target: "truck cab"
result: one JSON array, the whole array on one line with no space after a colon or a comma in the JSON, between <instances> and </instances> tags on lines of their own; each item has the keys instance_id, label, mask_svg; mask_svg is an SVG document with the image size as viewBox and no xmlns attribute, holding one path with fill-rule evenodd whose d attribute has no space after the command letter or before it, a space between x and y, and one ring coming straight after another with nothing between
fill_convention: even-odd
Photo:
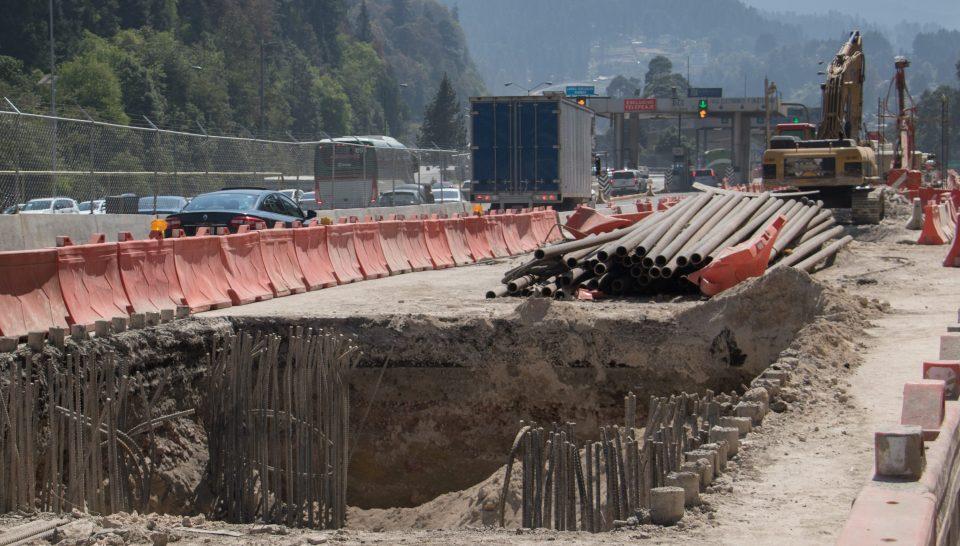
<instances>
[{"instance_id":1,"label":"truck cab","mask_svg":"<svg viewBox=\"0 0 960 546\"><path fill-rule=\"evenodd\" d=\"M798 140L812 140L816 138L816 126L809 123L784 123L776 126L774 133L775 136L789 136L794 137Z\"/></svg>"}]
</instances>

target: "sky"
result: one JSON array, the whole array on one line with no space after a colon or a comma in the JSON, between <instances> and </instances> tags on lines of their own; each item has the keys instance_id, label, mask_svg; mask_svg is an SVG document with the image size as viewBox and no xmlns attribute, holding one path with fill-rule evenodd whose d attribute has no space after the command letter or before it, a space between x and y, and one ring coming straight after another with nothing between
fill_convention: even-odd
<instances>
[{"instance_id":1,"label":"sky","mask_svg":"<svg viewBox=\"0 0 960 546\"><path fill-rule=\"evenodd\" d=\"M743 0L745 4L769 11L780 11L802 13L823 13L832 10L860 17L868 21L887 26L894 26L901 22L933 23L948 29L960 29L960 0L916 0L910 1L896 0Z\"/></svg>"}]
</instances>

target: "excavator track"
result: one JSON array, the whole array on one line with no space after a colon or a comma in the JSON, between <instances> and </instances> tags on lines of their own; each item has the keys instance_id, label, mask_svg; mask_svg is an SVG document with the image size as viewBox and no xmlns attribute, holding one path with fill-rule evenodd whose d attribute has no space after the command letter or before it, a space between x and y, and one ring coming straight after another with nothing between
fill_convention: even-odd
<instances>
[{"instance_id":1,"label":"excavator track","mask_svg":"<svg viewBox=\"0 0 960 546\"><path fill-rule=\"evenodd\" d=\"M852 223L860 225L875 225L880 223L885 217L885 188L881 187L855 188L852 194L851 215Z\"/></svg>"}]
</instances>

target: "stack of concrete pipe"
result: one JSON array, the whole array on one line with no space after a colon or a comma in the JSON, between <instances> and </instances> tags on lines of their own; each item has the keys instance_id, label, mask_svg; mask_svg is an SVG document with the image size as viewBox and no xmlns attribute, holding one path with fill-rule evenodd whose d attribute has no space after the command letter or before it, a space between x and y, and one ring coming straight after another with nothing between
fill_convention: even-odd
<instances>
[{"instance_id":1,"label":"stack of concrete pipe","mask_svg":"<svg viewBox=\"0 0 960 546\"><path fill-rule=\"evenodd\" d=\"M488 298L507 296L539 296L563 299L573 297L579 289L598 290L608 295L636 295L693 291L696 287L686 276L710 264L723 250L758 237L780 216L786 221L779 231L770 254L770 268L790 266L810 272L818 264L832 257L853 238L848 236L837 239L843 232L830 211L823 208L823 203L803 197L792 199L767 193L759 195L717 191L690 196L666 211L658 211L629 227L581 239L543 247L535 252L534 259L508 272L503 279L503 285L487 293Z\"/></svg>"}]
</instances>

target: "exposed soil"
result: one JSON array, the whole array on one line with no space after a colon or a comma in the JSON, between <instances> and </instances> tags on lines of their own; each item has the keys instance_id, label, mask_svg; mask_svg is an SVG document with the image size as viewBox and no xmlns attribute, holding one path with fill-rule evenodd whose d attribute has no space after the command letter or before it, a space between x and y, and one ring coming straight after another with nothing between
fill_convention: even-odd
<instances>
[{"instance_id":1,"label":"exposed soil","mask_svg":"<svg viewBox=\"0 0 960 546\"><path fill-rule=\"evenodd\" d=\"M141 542L313 544L331 542L526 544L557 540L567 543L618 543L643 539L672 543L828 543L835 539L855 494L871 470L873 428L896 420L903 380L917 376L920 358L935 356L936 337L946 322L956 321L956 271L938 267L945 248L904 244L917 236L900 228L903 218L894 218L881 226L857 230L857 240L815 281L793 270L751 281L712 301L608 302L484 301L481 292L515 262L388 278L219 312L217 317L191 320L91 343L95 347L112 346L154 382L168 369L174 372L173 390L165 412L194 406L202 392L203 360L209 337L238 328L284 329L294 323L357 335L366 355L354 383L352 423L358 438L351 474L351 505L394 507L349 510L349 529L335 532L300 531L152 515L80 516L63 529L65 544ZM498 500L506 454L520 419L576 421L580 438L593 438L597 425L621 421L622 395L631 390L642 397L682 391L729 390L744 384L771 363L793 373L776 409L745 441L731 468L703 498L705 503L674 527L637 526L599 535L517 530L517 486L507 499L508 530L489 529L490 505ZM204 433L193 420L183 419L162 429L161 488L150 509L175 514L194 514L203 509ZM19 515L0 516L0 530L26 522ZM235 534L204 534L203 529Z\"/></svg>"}]
</instances>

